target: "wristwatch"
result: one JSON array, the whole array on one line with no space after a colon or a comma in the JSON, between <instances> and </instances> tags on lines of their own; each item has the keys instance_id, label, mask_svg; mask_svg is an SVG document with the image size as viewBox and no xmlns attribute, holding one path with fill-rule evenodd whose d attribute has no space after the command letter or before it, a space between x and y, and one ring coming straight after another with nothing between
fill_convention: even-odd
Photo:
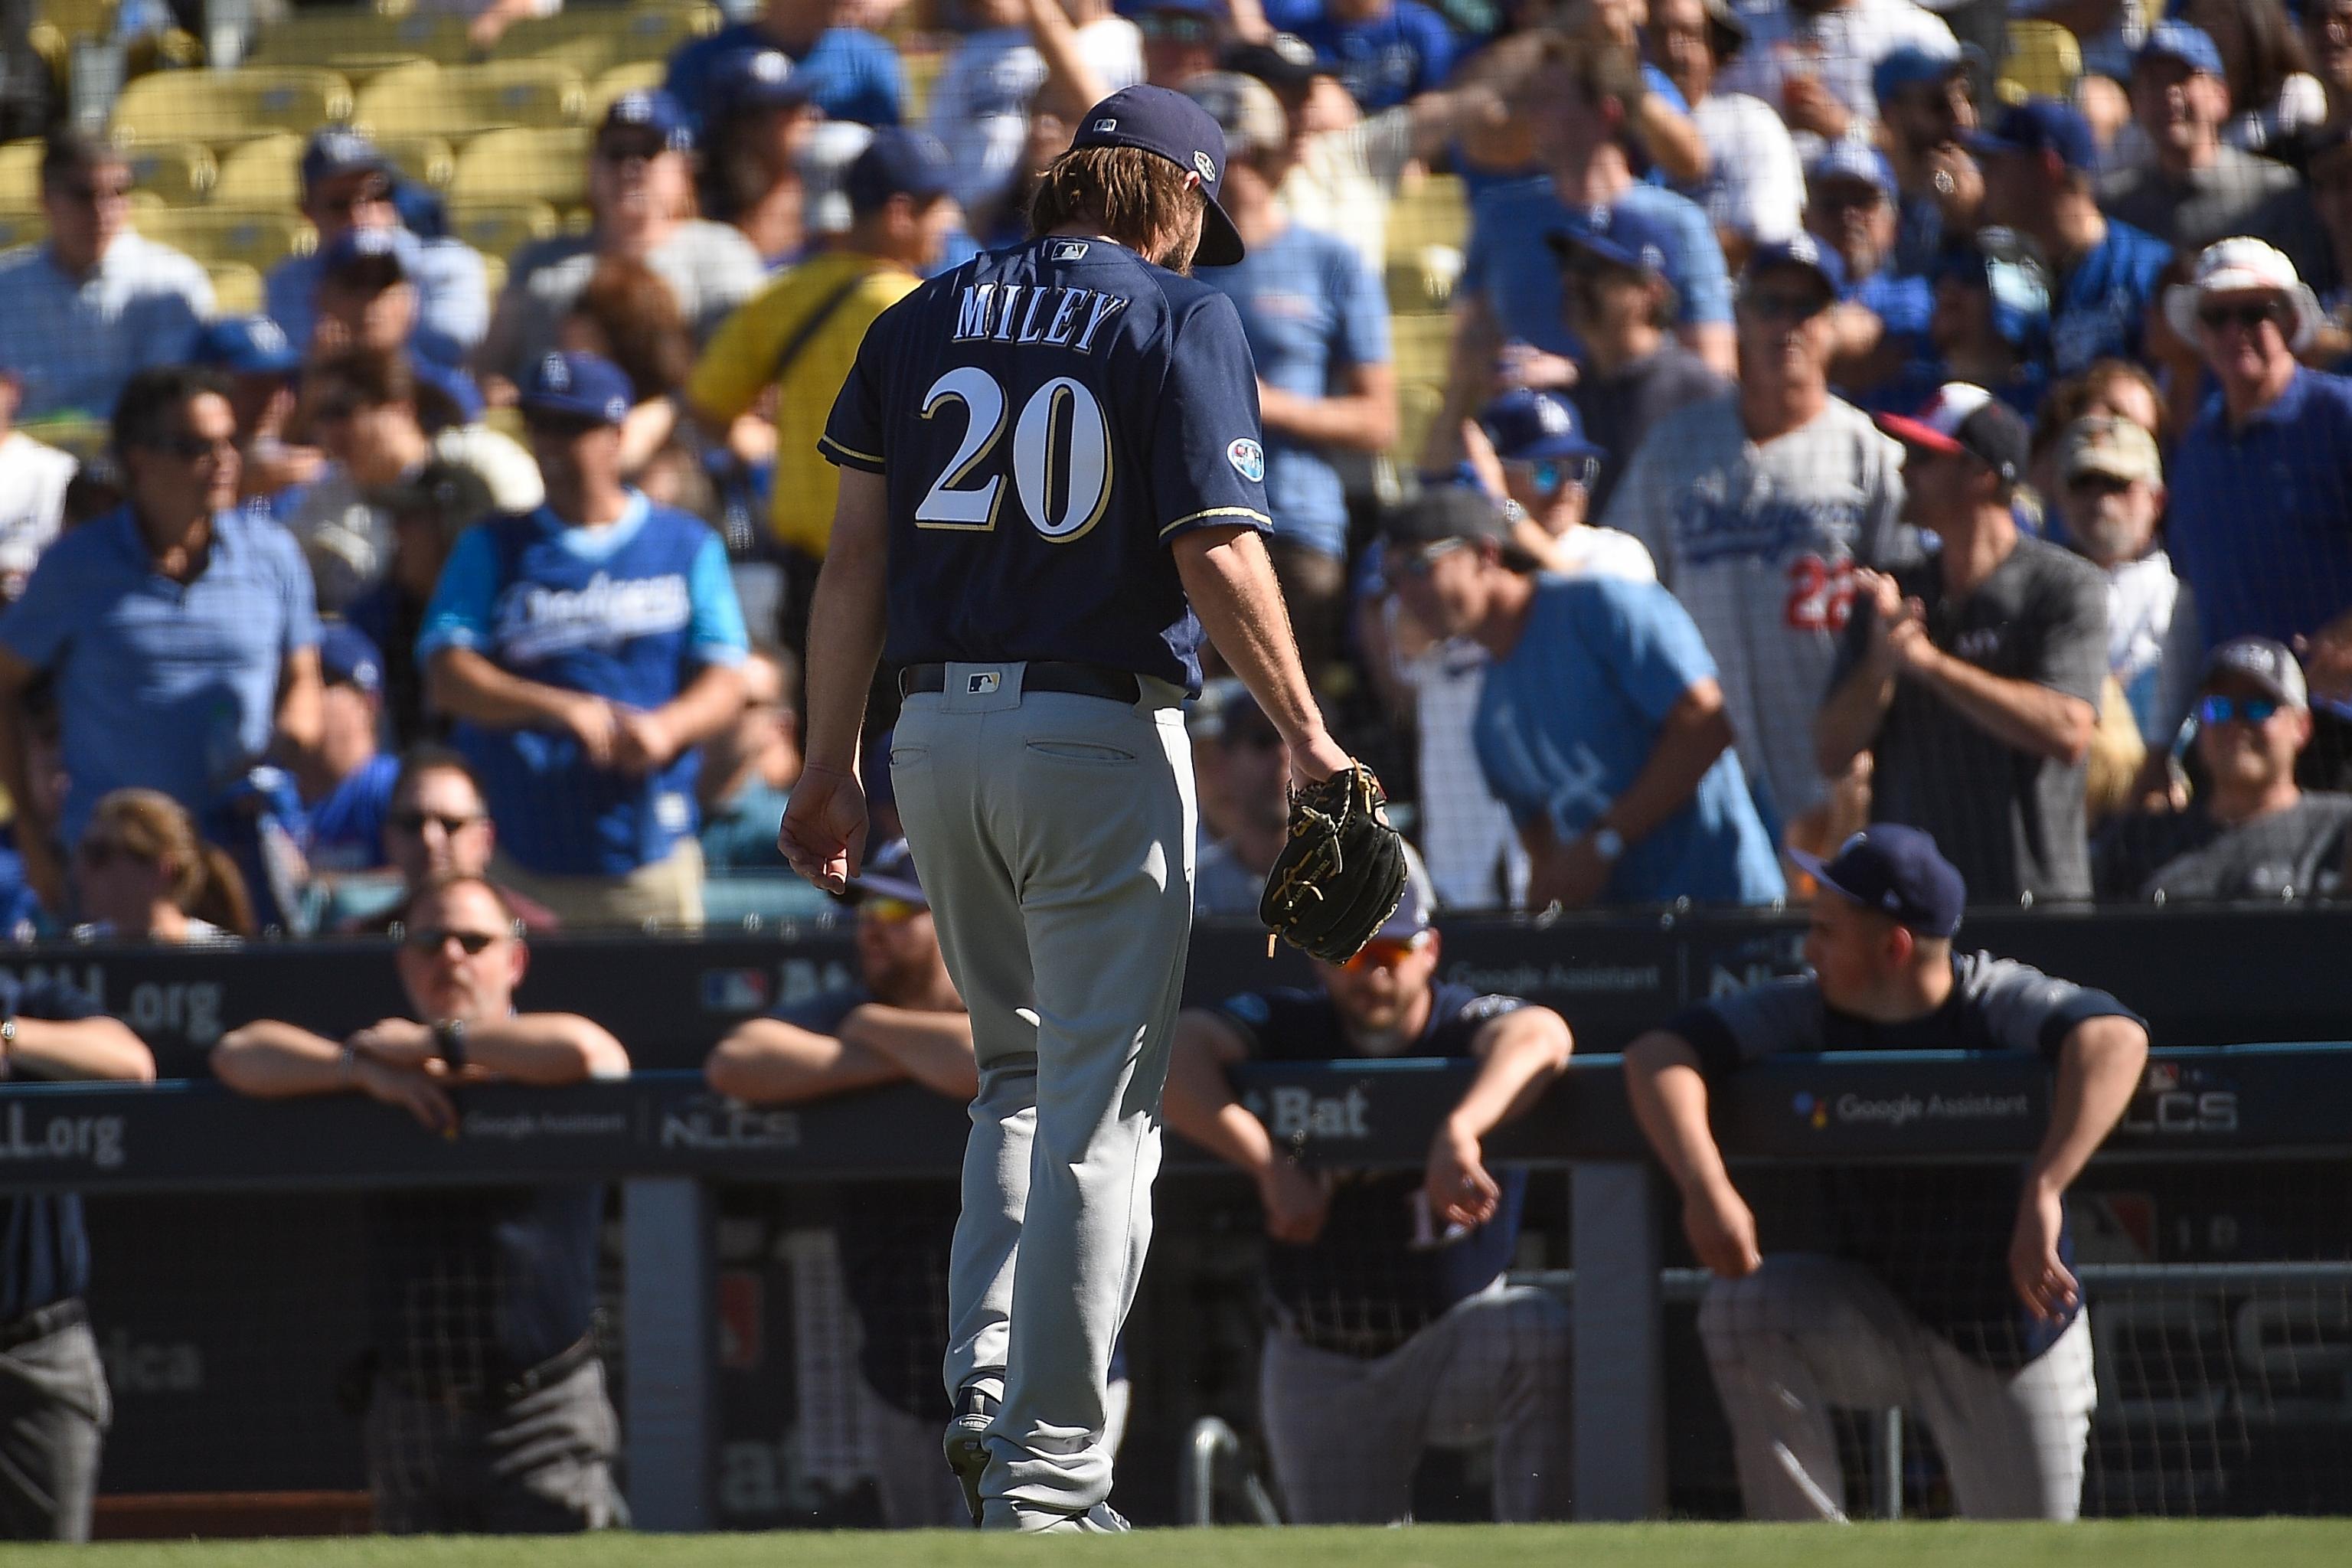
<instances>
[{"instance_id":1,"label":"wristwatch","mask_svg":"<svg viewBox=\"0 0 2352 1568\"><path fill-rule=\"evenodd\" d=\"M438 1055L453 1069L461 1069L467 1066L466 1044L467 1040L467 1026L462 1020L449 1019L437 1022L432 1027Z\"/></svg>"},{"instance_id":2,"label":"wristwatch","mask_svg":"<svg viewBox=\"0 0 2352 1568\"><path fill-rule=\"evenodd\" d=\"M1596 855L1606 863L1612 864L1622 856L1625 847L1622 835L1613 828L1603 826L1589 834L1587 838Z\"/></svg>"},{"instance_id":3,"label":"wristwatch","mask_svg":"<svg viewBox=\"0 0 2352 1568\"><path fill-rule=\"evenodd\" d=\"M17 1044L17 1017L11 1013L0 1019L0 1078L14 1078L14 1059Z\"/></svg>"}]
</instances>

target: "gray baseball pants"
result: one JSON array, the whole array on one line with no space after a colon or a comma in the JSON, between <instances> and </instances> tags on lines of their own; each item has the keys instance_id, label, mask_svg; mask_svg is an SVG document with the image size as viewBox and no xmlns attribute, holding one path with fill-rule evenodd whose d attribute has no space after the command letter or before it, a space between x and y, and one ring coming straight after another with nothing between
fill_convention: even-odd
<instances>
[{"instance_id":1,"label":"gray baseball pants","mask_svg":"<svg viewBox=\"0 0 2352 1568\"><path fill-rule=\"evenodd\" d=\"M1024 664L948 664L945 692L909 695L893 736L890 761L898 809L932 908L946 963L971 1012L980 1078L963 1170L962 1210L950 1257L948 1388L1003 1379L982 1496L1032 1508L1079 1512L1108 1498L1113 1479L1105 1383L1114 1342L1133 1300L1151 1234L1150 1187L1160 1159L1160 1102L1190 933L1196 806L1179 689L1147 679L1138 703L1022 689Z\"/></svg>"},{"instance_id":2,"label":"gray baseball pants","mask_svg":"<svg viewBox=\"0 0 2352 1568\"><path fill-rule=\"evenodd\" d=\"M1457 1303L1384 1357L1365 1359L1312 1347L1279 1327L1268 1332L1261 1364L1261 1409L1266 1441L1288 1520L1297 1524L1391 1523L1409 1517L1412 1478L1425 1447L1495 1439L1493 1507L1498 1522L1568 1518L1570 1499L1571 1320L1567 1309L1548 1292L1529 1288L1494 1289Z\"/></svg>"},{"instance_id":3,"label":"gray baseball pants","mask_svg":"<svg viewBox=\"0 0 2352 1568\"><path fill-rule=\"evenodd\" d=\"M939 1420L909 1415L883 1400L861 1376L856 1382L884 1526L892 1529L969 1529L971 1523L960 1482L941 1461L941 1426ZM1123 1378L1108 1385L1104 1447L1115 1456L1121 1439L1131 1398L1131 1383Z\"/></svg>"},{"instance_id":4,"label":"gray baseball pants","mask_svg":"<svg viewBox=\"0 0 2352 1568\"><path fill-rule=\"evenodd\" d=\"M1702 1306L1698 1327L1733 1436L1736 1464L1747 1515L1757 1520L1844 1520L1844 1479L1828 1413L1830 1406L1908 1409L1925 1425L1943 1455L1958 1511L1966 1518L2074 1520L2079 1511L2089 1424L2096 1398L2088 1311L2081 1312L2051 1349L2020 1369L2000 1372L1972 1359L1919 1321L1872 1271L1859 1266L1813 1254L1768 1256L1758 1272L1741 1280L1714 1280Z\"/></svg>"},{"instance_id":5,"label":"gray baseball pants","mask_svg":"<svg viewBox=\"0 0 2352 1568\"><path fill-rule=\"evenodd\" d=\"M429 1397L380 1377L372 1391L363 1440L378 1529L392 1534L514 1533L553 1534L625 1526L628 1514L610 1468L619 1446L617 1418L607 1396L603 1364L593 1358L545 1387L489 1404Z\"/></svg>"},{"instance_id":6,"label":"gray baseball pants","mask_svg":"<svg viewBox=\"0 0 2352 1568\"><path fill-rule=\"evenodd\" d=\"M75 1323L0 1352L0 1539L88 1541L103 1435L111 1419L110 1396L92 1332L86 1323Z\"/></svg>"}]
</instances>

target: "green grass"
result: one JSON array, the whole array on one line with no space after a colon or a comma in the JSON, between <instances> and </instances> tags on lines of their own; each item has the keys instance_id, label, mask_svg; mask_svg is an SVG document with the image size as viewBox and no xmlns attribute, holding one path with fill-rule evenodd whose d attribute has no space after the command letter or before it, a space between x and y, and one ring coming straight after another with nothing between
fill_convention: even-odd
<instances>
[{"instance_id":1,"label":"green grass","mask_svg":"<svg viewBox=\"0 0 2352 1568\"><path fill-rule=\"evenodd\" d=\"M1404 1530L1150 1531L1122 1538L1048 1542L942 1533L811 1533L675 1537L611 1534L582 1540L394 1539L0 1548L0 1563L74 1562L96 1568L980 1568L1038 1563L1042 1552L1065 1562L1117 1563L1121 1568L2336 1568L2352 1562L2352 1521L2105 1521L2077 1525L1930 1523L1829 1528L1699 1524L1564 1527L1423 1526Z\"/></svg>"}]
</instances>

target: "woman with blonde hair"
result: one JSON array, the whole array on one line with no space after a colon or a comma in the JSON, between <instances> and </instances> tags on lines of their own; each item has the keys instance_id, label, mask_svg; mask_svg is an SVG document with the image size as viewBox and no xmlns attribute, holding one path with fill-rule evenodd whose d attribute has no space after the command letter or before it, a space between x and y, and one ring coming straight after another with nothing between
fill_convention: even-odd
<instances>
[{"instance_id":1,"label":"woman with blonde hair","mask_svg":"<svg viewBox=\"0 0 2352 1568\"><path fill-rule=\"evenodd\" d=\"M178 945L233 942L254 934L252 906L242 877L226 851L201 840L187 812L169 796L151 789L127 788L111 792L98 801L75 852L74 877L79 909L88 922L74 929L77 940L142 941Z\"/></svg>"}]
</instances>

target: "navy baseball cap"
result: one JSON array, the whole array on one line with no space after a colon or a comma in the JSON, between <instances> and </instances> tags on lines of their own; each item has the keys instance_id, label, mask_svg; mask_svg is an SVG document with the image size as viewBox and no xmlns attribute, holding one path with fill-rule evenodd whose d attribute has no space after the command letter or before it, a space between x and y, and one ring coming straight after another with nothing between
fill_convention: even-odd
<instances>
[{"instance_id":1,"label":"navy baseball cap","mask_svg":"<svg viewBox=\"0 0 2352 1568\"><path fill-rule=\"evenodd\" d=\"M1567 225L1546 235L1546 242L1563 265L1570 264L1581 255L1615 266L1662 276L1678 237L1664 225L1635 206L1596 205L1574 216Z\"/></svg>"},{"instance_id":2,"label":"navy baseball cap","mask_svg":"<svg viewBox=\"0 0 2352 1568\"><path fill-rule=\"evenodd\" d=\"M812 100L816 84L813 76L794 70L791 58L780 50L764 49L731 55L720 63L711 89L723 112L796 108Z\"/></svg>"},{"instance_id":3,"label":"navy baseball cap","mask_svg":"<svg viewBox=\"0 0 2352 1568\"><path fill-rule=\"evenodd\" d=\"M950 157L942 144L927 132L903 127L888 127L877 131L866 149L849 164L842 185L853 215L863 216L877 210L894 196L904 195L921 204L950 192Z\"/></svg>"},{"instance_id":4,"label":"navy baseball cap","mask_svg":"<svg viewBox=\"0 0 2352 1568\"><path fill-rule=\"evenodd\" d=\"M321 626L319 657L323 681L328 685L347 684L371 696L381 695L383 684L382 655L375 643L364 632L344 621L331 621Z\"/></svg>"},{"instance_id":5,"label":"navy baseball cap","mask_svg":"<svg viewBox=\"0 0 2352 1568\"><path fill-rule=\"evenodd\" d=\"M1571 403L1555 393L1519 387L1505 394L1479 411L1478 421L1499 458L1511 462L1528 462L1559 458L1596 458L1605 456L1604 450L1585 438Z\"/></svg>"},{"instance_id":6,"label":"navy baseball cap","mask_svg":"<svg viewBox=\"0 0 2352 1568\"><path fill-rule=\"evenodd\" d=\"M266 314L223 317L205 326L188 352L191 363L239 374L289 375L301 366L304 357L292 344L278 323Z\"/></svg>"},{"instance_id":7,"label":"navy baseball cap","mask_svg":"<svg viewBox=\"0 0 2352 1568\"><path fill-rule=\"evenodd\" d=\"M390 161L368 136L345 128L328 128L312 134L300 159L299 174L304 191L313 190L323 182L353 173L375 173L389 176L394 171Z\"/></svg>"},{"instance_id":8,"label":"navy baseball cap","mask_svg":"<svg viewBox=\"0 0 2352 1568\"><path fill-rule=\"evenodd\" d=\"M867 854L859 875L848 879L841 900L854 905L867 898L887 898L929 909L929 900L921 887L909 845L903 838L889 840Z\"/></svg>"},{"instance_id":9,"label":"navy baseball cap","mask_svg":"<svg viewBox=\"0 0 2352 1568\"><path fill-rule=\"evenodd\" d=\"M1788 268L1808 271L1836 299L1843 299L1847 289L1843 263L1837 254L1809 234L1801 232L1787 241L1758 247L1750 255L1741 272L1741 288L1750 287L1769 271Z\"/></svg>"},{"instance_id":10,"label":"navy baseball cap","mask_svg":"<svg viewBox=\"0 0 2352 1568\"><path fill-rule=\"evenodd\" d=\"M692 124L679 101L666 89L656 88L625 92L613 101L599 126L599 138L617 128L642 128L657 133L666 151L690 152L695 145Z\"/></svg>"},{"instance_id":11,"label":"navy baseball cap","mask_svg":"<svg viewBox=\"0 0 2352 1568\"><path fill-rule=\"evenodd\" d=\"M542 415L606 425L620 425L631 408L631 383L619 367L600 356L579 353L551 353L541 356L528 374L520 395L519 404L526 415Z\"/></svg>"},{"instance_id":12,"label":"navy baseball cap","mask_svg":"<svg viewBox=\"0 0 2352 1568\"><path fill-rule=\"evenodd\" d=\"M1181 91L1144 84L1126 88L1104 99L1087 112L1073 141L1073 150L1090 147L1130 147L1160 156L1198 176L1206 203L1202 232L1195 260L1202 266L1227 266L1241 262L1245 253L1240 236L1218 199L1225 172L1226 149L1223 132L1205 109Z\"/></svg>"},{"instance_id":13,"label":"navy baseball cap","mask_svg":"<svg viewBox=\"0 0 2352 1568\"><path fill-rule=\"evenodd\" d=\"M1920 936L1949 940L1960 927L1967 895L1962 878L1926 831L1897 824L1879 824L1854 834L1827 862L1799 849L1790 848L1790 858L1827 889L1885 915Z\"/></svg>"},{"instance_id":14,"label":"navy baseball cap","mask_svg":"<svg viewBox=\"0 0 2352 1568\"><path fill-rule=\"evenodd\" d=\"M1813 184L1843 178L1867 184L1891 201L1896 195L1897 185L1890 163L1881 152L1864 144L1843 140L1830 144L1805 170L1805 178Z\"/></svg>"},{"instance_id":15,"label":"navy baseball cap","mask_svg":"<svg viewBox=\"0 0 2352 1568\"><path fill-rule=\"evenodd\" d=\"M1891 97L1913 86L1942 82L1967 70L1970 62L1965 54L1948 55L1932 52L1916 45L1903 45L1882 58L1874 68L1872 80L1874 99L1883 104Z\"/></svg>"},{"instance_id":16,"label":"navy baseball cap","mask_svg":"<svg viewBox=\"0 0 2352 1568\"><path fill-rule=\"evenodd\" d=\"M2081 112L2062 100L2037 96L2004 110L1990 130L1967 138L1968 151L1980 155L2054 153L2068 170L2085 171L2095 167L2098 156L2095 134Z\"/></svg>"},{"instance_id":17,"label":"navy baseball cap","mask_svg":"<svg viewBox=\"0 0 2352 1568\"><path fill-rule=\"evenodd\" d=\"M409 270L402 230L379 227L353 227L337 237L319 253L320 277L362 288L379 290L409 279Z\"/></svg>"},{"instance_id":18,"label":"navy baseball cap","mask_svg":"<svg viewBox=\"0 0 2352 1568\"><path fill-rule=\"evenodd\" d=\"M1226 51L1220 61L1221 68L1255 78L1276 90L1297 90L1309 86L1318 76L1333 74L1334 67L1319 59L1312 47L1292 33L1275 33L1263 43L1238 43Z\"/></svg>"},{"instance_id":19,"label":"navy baseball cap","mask_svg":"<svg viewBox=\"0 0 2352 1568\"><path fill-rule=\"evenodd\" d=\"M2134 68L2152 59L2168 58L2176 60L2202 74L2224 78L2227 74L2217 47L2203 29L2177 20L2165 20L2151 28L2133 58Z\"/></svg>"}]
</instances>

